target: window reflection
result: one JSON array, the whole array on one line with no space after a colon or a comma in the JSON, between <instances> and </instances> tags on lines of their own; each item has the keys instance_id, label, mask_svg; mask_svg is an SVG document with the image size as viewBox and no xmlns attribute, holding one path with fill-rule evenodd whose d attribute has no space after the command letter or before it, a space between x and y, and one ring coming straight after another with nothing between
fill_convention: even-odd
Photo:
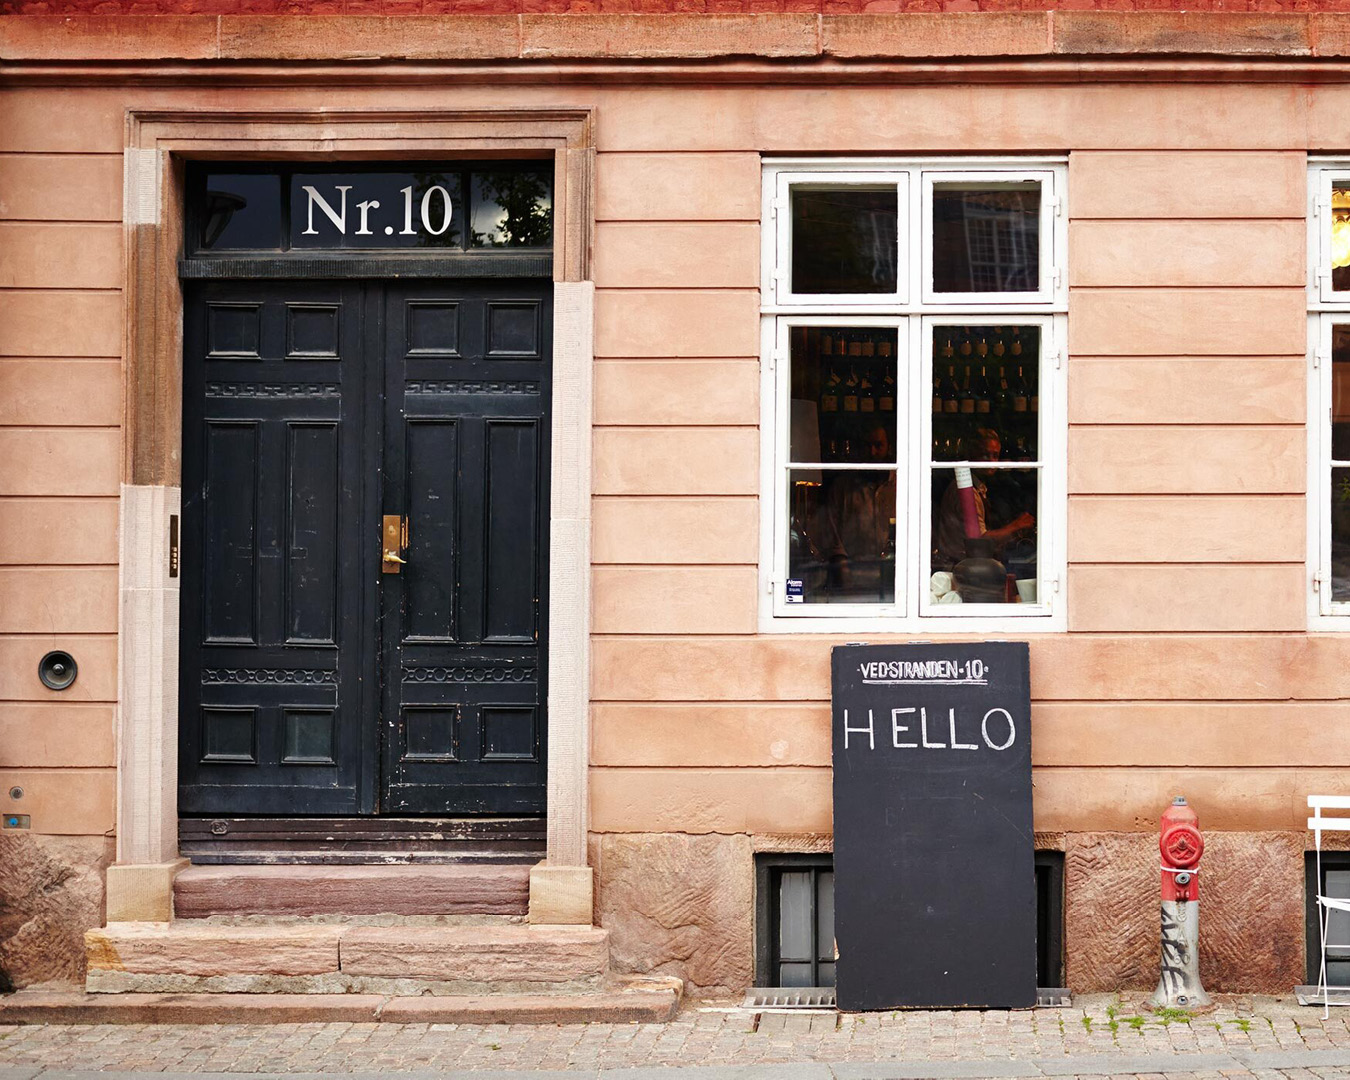
<instances>
[{"instance_id":1,"label":"window reflection","mask_svg":"<svg viewBox=\"0 0 1350 1080\"><path fill-rule=\"evenodd\" d=\"M932 423L930 602L935 603L1038 603L1039 434L1041 329L1039 325L973 325L937 325L933 332L931 360Z\"/></svg>"},{"instance_id":2,"label":"window reflection","mask_svg":"<svg viewBox=\"0 0 1350 1080\"><path fill-rule=\"evenodd\" d=\"M1033 181L1021 183L985 184L934 184L932 200L933 290L937 293L975 293L1036 292L1039 288L1041 184Z\"/></svg>"},{"instance_id":3,"label":"window reflection","mask_svg":"<svg viewBox=\"0 0 1350 1080\"><path fill-rule=\"evenodd\" d=\"M473 200L471 215L471 247L546 247L551 243L552 187L550 176L541 171L485 171L474 173L472 178Z\"/></svg>"},{"instance_id":4,"label":"window reflection","mask_svg":"<svg viewBox=\"0 0 1350 1080\"><path fill-rule=\"evenodd\" d=\"M873 188L852 186L828 189L793 187L791 198L792 230L792 291L796 294L892 294L897 292L898 199L896 186Z\"/></svg>"},{"instance_id":5,"label":"window reflection","mask_svg":"<svg viewBox=\"0 0 1350 1080\"><path fill-rule=\"evenodd\" d=\"M1331 192L1330 257L1333 290L1340 292L1350 291L1350 187L1345 184L1334 184Z\"/></svg>"},{"instance_id":6,"label":"window reflection","mask_svg":"<svg viewBox=\"0 0 1350 1080\"><path fill-rule=\"evenodd\" d=\"M207 175L201 213L200 247L209 250L277 250L281 245L281 196L280 177L276 175L215 173Z\"/></svg>"},{"instance_id":7,"label":"window reflection","mask_svg":"<svg viewBox=\"0 0 1350 1080\"><path fill-rule=\"evenodd\" d=\"M897 507L897 367L898 333L894 328L824 326L796 326L791 331L790 467L787 478L790 491L789 603L894 603ZM829 468L855 464L858 468Z\"/></svg>"}]
</instances>

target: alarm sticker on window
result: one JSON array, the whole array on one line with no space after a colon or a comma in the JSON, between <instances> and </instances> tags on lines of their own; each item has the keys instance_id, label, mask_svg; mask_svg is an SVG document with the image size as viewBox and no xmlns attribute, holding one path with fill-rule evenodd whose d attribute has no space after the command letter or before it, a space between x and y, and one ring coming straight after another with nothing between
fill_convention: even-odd
<instances>
[{"instance_id":1,"label":"alarm sticker on window","mask_svg":"<svg viewBox=\"0 0 1350 1080\"><path fill-rule=\"evenodd\" d=\"M788 579L786 582L786 603L804 603L804 587L802 579Z\"/></svg>"}]
</instances>

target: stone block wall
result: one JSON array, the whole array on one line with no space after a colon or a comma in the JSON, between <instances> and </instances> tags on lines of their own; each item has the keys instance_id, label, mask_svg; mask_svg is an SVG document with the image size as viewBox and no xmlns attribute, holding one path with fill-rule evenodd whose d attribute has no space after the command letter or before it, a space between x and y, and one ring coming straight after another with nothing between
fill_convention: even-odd
<instances>
[{"instance_id":1,"label":"stone block wall","mask_svg":"<svg viewBox=\"0 0 1350 1080\"><path fill-rule=\"evenodd\" d=\"M112 838L44 835L11 831L0 833L0 991L47 982L81 983L85 973L84 932L104 924L104 874L114 855Z\"/></svg>"},{"instance_id":2,"label":"stone block wall","mask_svg":"<svg viewBox=\"0 0 1350 1080\"><path fill-rule=\"evenodd\" d=\"M697 835L648 833L593 835L589 854L596 871L596 918L611 934L611 963L619 972L673 974L686 980L690 994L705 997L736 995L754 981L754 842L749 835ZM1207 990L1219 993L1282 993L1305 981L1304 836L1291 832L1207 832L1201 879L1201 976ZM1065 854L1065 982L1077 993L1154 989L1159 973L1159 858L1155 833L1067 833L1061 838Z\"/></svg>"}]
</instances>

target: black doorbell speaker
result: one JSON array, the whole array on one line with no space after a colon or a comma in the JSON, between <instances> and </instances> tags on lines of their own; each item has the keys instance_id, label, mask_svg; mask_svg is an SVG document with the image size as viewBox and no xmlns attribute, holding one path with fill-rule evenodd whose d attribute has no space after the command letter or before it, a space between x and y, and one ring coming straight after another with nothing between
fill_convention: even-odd
<instances>
[{"instance_id":1,"label":"black doorbell speaker","mask_svg":"<svg viewBox=\"0 0 1350 1080\"><path fill-rule=\"evenodd\" d=\"M41 658L38 669L39 678L46 687L53 690L65 690L73 684L77 676L78 670L76 663L72 656L64 651L54 650L48 652Z\"/></svg>"}]
</instances>

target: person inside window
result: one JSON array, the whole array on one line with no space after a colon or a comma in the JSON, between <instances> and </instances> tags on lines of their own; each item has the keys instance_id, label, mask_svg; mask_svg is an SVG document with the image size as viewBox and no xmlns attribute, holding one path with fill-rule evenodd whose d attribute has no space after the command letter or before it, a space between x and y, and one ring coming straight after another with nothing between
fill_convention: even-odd
<instances>
[{"instance_id":1,"label":"person inside window","mask_svg":"<svg viewBox=\"0 0 1350 1080\"><path fill-rule=\"evenodd\" d=\"M895 530L897 507L896 472L894 468L882 470L855 470L826 473L826 491L812 530L812 545L828 566L827 586L832 592L864 593L882 598L893 598ZM896 460L890 430L880 422L867 430L864 440L867 462L893 465Z\"/></svg>"},{"instance_id":2,"label":"person inside window","mask_svg":"<svg viewBox=\"0 0 1350 1080\"><path fill-rule=\"evenodd\" d=\"M1035 519L1031 513L1014 508L1025 503L1020 491L990 491L991 483L1000 488L1016 483L1009 477L998 477L1000 470L978 469L974 471L974 495L980 534L993 542L996 556L1001 558L1004 549L1012 540L1034 535ZM964 558L966 534L960 497L954 476L942 495L934 514L933 525L934 549L933 570L949 570ZM969 456L972 461L999 461L1002 448L1000 436L993 428L980 428L975 431ZM995 521L1004 520L1003 524L990 524Z\"/></svg>"}]
</instances>

